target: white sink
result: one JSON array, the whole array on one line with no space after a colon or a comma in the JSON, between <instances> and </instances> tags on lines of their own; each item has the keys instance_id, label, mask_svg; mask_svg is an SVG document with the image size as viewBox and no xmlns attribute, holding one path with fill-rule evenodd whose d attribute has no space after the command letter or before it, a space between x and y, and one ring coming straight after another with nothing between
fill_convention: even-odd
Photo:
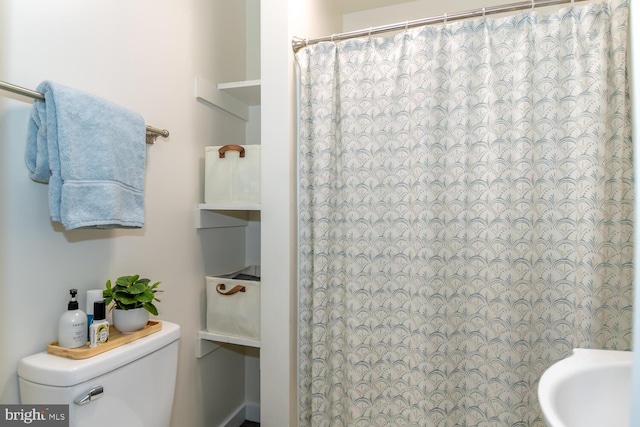
<instances>
[{"instance_id":1,"label":"white sink","mask_svg":"<svg viewBox=\"0 0 640 427\"><path fill-rule=\"evenodd\" d=\"M539 402L548 426L553 427L630 427L630 414L632 363L633 353L629 351L621 351L574 349L571 356L554 364L544 372L539 383L538 392Z\"/></svg>"}]
</instances>

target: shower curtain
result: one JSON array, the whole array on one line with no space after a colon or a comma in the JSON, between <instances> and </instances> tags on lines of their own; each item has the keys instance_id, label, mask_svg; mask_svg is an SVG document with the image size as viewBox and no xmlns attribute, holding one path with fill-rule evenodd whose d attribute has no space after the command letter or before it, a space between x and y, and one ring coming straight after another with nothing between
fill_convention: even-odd
<instances>
[{"instance_id":1,"label":"shower curtain","mask_svg":"<svg viewBox=\"0 0 640 427\"><path fill-rule=\"evenodd\" d=\"M544 370L577 347L628 350L631 342L633 222L632 154L629 99L626 73L628 0L614 0L553 11L535 10L508 17L477 19L407 30L386 38L368 38L312 45L296 53L300 69L299 130L299 302L298 385L300 426L545 426L537 401L537 384Z\"/></svg>"}]
</instances>

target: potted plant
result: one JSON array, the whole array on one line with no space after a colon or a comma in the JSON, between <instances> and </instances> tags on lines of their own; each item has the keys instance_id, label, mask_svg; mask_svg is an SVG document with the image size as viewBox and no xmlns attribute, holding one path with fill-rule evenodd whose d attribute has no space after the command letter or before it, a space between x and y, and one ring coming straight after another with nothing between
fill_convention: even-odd
<instances>
[{"instance_id":1,"label":"potted plant","mask_svg":"<svg viewBox=\"0 0 640 427\"><path fill-rule=\"evenodd\" d=\"M158 311L153 301L161 301L155 297L156 292L163 292L157 288L161 282L150 284L151 281L147 278L142 278L138 275L118 277L113 287L110 280L107 280L105 290L103 290L103 295L107 306L113 302L113 321L114 327L124 334L130 333L143 328L147 323L149 318L149 314L158 315Z\"/></svg>"}]
</instances>

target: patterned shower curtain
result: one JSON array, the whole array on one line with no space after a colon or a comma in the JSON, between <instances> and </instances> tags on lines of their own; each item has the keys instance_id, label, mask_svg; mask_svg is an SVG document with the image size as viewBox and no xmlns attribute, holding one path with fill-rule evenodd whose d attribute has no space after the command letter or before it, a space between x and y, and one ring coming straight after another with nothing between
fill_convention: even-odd
<instances>
[{"instance_id":1,"label":"patterned shower curtain","mask_svg":"<svg viewBox=\"0 0 640 427\"><path fill-rule=\"evenodd\" d=\"M299 195L299 420L301 426L544 426L536 395L540 376L551 364L570 355L573 347L629 350L631 340L633 247L632 150L626 66L629 1L611 0L554 11L530 11L509 17L476 19L409 30L388 38L368 38L309 46L296 54L300 68Z\"/></svg>"}]
</instances>

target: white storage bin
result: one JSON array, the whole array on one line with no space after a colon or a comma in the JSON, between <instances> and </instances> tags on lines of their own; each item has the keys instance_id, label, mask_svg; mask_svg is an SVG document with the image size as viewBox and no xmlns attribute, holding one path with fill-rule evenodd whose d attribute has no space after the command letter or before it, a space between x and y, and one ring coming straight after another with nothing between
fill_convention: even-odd
<instances>
[{"instance_id":1,"label":"white storage bin","mask_svg":"<svg viewBox=\"0 0 640 427\"><path fill-rule=\"evenodd\" d=\"M226 145L205 147L205 192L204 199L205 203L226 203L249 204L259 204L261 200L260 190L261 156L260 145Z\"/></svg>"},{"instance_id":2,"label":"white storage bin","mask_svg":"<svg viewBox=\"0 0 640 427\"><path fill-rule=\"evenodd\" d=\"M206 328L209 332L233 336L260 339L260 266L250 266L241 270L226 274L215 276L206 276L206 295L207 299Z\"/></svg>"}]
</instances>

